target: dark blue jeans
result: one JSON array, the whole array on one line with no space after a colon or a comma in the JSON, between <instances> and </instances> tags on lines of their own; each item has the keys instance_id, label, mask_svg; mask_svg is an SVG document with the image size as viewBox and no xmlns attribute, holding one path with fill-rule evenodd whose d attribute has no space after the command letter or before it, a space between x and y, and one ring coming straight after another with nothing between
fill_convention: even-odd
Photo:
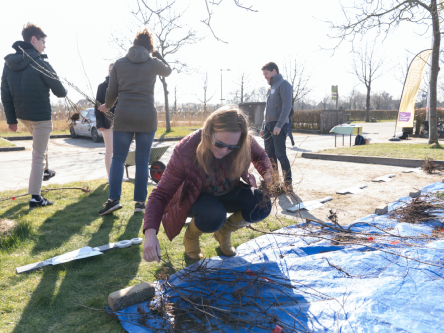
<instances>
[{"instance_id":1,"label":"dark blue jeans","mask_svg":"<svg viewBox=\"0 0 444 333\"><path fill-rule=\"evenodd\" d=\"M113 131L113 154L109 180L109 199L114 200L120 200L124 170L124 163L127 157L133 137L135 136L136 147L135 154L136 170L134 192L134 201L145 202L147 197L148 173L148 169L151 147L154 139L155 131L151 132L123 132Z\"/></svg>"},{"instance_id":2,"label":"dark blue jeans","mask_svg":"<svg viewBox=\"0 0 444 333\"><path fill-rule=\"evenodd\" d=\"M217 196L207 193L202 192L192 207L190 212L194 219L195 224L198 229L205 233L212 233L220 229L226 221L226 214L241 211L243 219L247 222L254 223L260 222L270 214L272 206L271 201L263 196L262 191L244 184L242 184L225 195Z\"/></svg>"},{"instance_id":3,"label":"dark blue jeans","mask_svg":"<svg viewBox=\"0 0 444 333\"><path fill-rule=\"evenodd\" d=\"M288 133L288 124L284 124L279 134L274 136L273 132L276 122L266 123L264 130L264 139L265 149L268 156L277 169L277 161L279 161L283 172L284 178L286 182L291 182L292 178L290 162L289 161L286 152L286 140Z\"/></svg>"}]
</instances>

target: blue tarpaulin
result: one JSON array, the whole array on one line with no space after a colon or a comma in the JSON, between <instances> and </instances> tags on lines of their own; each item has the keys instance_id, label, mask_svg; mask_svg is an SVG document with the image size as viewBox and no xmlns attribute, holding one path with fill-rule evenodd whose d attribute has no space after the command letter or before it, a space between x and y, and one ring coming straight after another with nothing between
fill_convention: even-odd
<instances>
[{"instance_id":1,"label":"blue tarpaulin","mask_svg":"<svg viewBox=\"0 0 444 333\"><path fill-rule=\"evenodd\" d=\"M424 236L431 236L434 231L442 231L444 220L444 210L436 210L434 220L418 224L400 223L385 216L379 216L372 214L356 221L350 230L369 234L369 245L336 245L329 239L322 239L309 235L296 225L279 230L284 233L294 230L290 235L268 234L244 243L237 248L237 256L231 258L219 257L207 259L206 267L218 268L220 274L250 272L252 280L263 273L274 277L266 280L261 291L265 300L276 295L275 287L281 280L291 284L292 288L282 288L282 295L278 295L280 306L269 306L268 311L287 325L281 332L444 332L444 239L437 238L425 240ZM156 332L163 319L149 319L148 325L143 324L140 308L149 313L148 304L139 304L125 309L117 314L124 329L130 333ZM229 326L223 326L211 332L272 332L276 326L271 323L264 323L263 327L236 328ZM197 294L204 291L201 286L172 275L169 279L169 283L178 287L186 287ZM394 235L410 236L414 238L378 237L378 242L371 242L371 235L384 233L373 226L389 231ZM444 183L434 183L422 189L422 193L444 191ZM389 205L389 211L413 199L404 197ZM254 310L243 319L254 320ZM216 306L224 307L222 299ZM192 271L195 264L185 269ZM417 235L424 237L415 241ZM210 281L215 276L207 275Z\"/></svg>"}]
</instances>

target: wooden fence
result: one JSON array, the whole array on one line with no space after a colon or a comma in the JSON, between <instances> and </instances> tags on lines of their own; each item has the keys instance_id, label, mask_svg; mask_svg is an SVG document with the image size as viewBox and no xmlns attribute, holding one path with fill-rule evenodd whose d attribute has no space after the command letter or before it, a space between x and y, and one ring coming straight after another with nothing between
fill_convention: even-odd
<instances>
[{"instance_id":1,"label":"wooden fence","mask_svg":"<svg viewBox=\"0 0 444 333\"><path fill-rule=\"evenodd\" d=\"M292 119L292 127L297 129L320 130L321 118L321 114L323 110L295 110L295 113ZM393 120L397 118L398 110L370 110L370 119L374 118L378 120ZM350 121L365 121L365 110L345 110L344 113L345 115L350 114Z\"/></svg>"},{"instance_id":2,"label":"wooden fence","mask_svg":"<svg viewBox=\"0 0 444 333\"><path fill-rule=\"evenodd\" d=\"M211 113L211 111L179 111L177 112L170 112L171 127L180 127L189 126L192 128L200 128ZM292 118L292 128L296 129L313 130L321 130L321 116L322 110L296 110ZM397 118L398 111L394 110L370 110L370 119L374 118L378 120L393 120ZM414 134L420 134L420 129L421 125L425 119L425 114L423 110L416 110L415 115ZM365 121L365 110L345 110L344 113L350 115L350 121ZM58 112L53 112L53 120L58 122L67 121L68 115L68 111L60 111ZM165 112L158 112L158 122L159 127L165 127ZM6 118L4 113L0 106L0 121L6 123ZM438 115L444 117L444 110L438 110ZM250 116L251 120L254 118Z\"/></svg>"},{"instance_id":3,"label":"wooden fence","mask_svg":"<svg viewBox=\"0 0 444 333\"><path fill-rule=\"evenodd\" d=\"M369 111L370 121L373 117L377 120L394 120L397 118L398 112L397 110L371 110ZM366 111L364 110L345 110L345 114L350 114L350 120L353 121L365 121L365 117Z\"/></svg>"}]
</instances>

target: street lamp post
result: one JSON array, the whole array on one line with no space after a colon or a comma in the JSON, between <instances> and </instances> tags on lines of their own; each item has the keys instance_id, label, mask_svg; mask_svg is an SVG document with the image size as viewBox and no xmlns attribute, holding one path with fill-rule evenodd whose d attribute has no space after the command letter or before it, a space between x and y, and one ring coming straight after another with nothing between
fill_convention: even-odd
<instances>
[{"instance_id":1,"label":"street lamp post","mask_svg":"<svg viewBox=\"0 0 444 333\"><path fill-rule=\"evenodd\" d=\"M231 69L222 69L220 70L221 72L221 105L223 105L223 92L222 85L223 81L222 77L223 71L231 71Z\"/></svg>"}]
</instances>

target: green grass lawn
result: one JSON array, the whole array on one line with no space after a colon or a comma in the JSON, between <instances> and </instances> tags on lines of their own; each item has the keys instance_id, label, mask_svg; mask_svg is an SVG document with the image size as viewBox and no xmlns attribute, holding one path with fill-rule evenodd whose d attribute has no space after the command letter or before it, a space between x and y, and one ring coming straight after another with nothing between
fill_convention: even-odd
<instances>
[{"instance_id":1,"label":"green grass lawn","mask_svg":"<svg viewBox=\"0 0 444 333\"><path fill-rule=\"evenodd\" d=\"M171 132L166 133L166 128L162 127L159 127L156 132L155 137L156 138L180 137L184 137L189 134L195 131L196 129L197 128L187 127L173 127L171 128Z\"/></svg>"},{"instance_id":2,"label":"green grass lawn","mask_svg":"<svg viewBox=\"0 0 444 333\"><path fill-rule=\"evenodd\" d=\"M5 131L7 132L0 132L0 137L4 137L21 136L31 136L31 135L28 131L18 132L20 131L15 132L9 131ZM65 130L59 130L53 131L52 130L51 135L69 135L70 133L69 129Z\"/></svg>"},{"instance_id":3,"label":"green grass lawn","mask_svg":"<svg viewBox=\"0 0 444 333\"><path fill-rule=\"evenodd\" d=\"M166 134L166 129L162 127L159 127L157 131L156 130L155 138L174 137L183 137L195 131L196 130L191 127L173 127L171 128L171 132L167 133ZM23 136L28 136L32 135L28 132L13 132L7 131L9 132L0 132L0 137ZM50 134L52 135L68 135L70 134L69 130L66 130L62 131L54 131Z\"/></svg>"},{"instance_id":4,"label":"green grass lawn","mask_svg":"<svg viewBox=\"0 0 444 333\"><path fill-rule=\"evenodd\" d=\"M16 145L12 143L11 142L0 138L0 147L12 147Z\"/></svg>"},{"instance_id":5,"label":"green grass lawn","mask_svg":"<svg viewBox=\"0 0 444 333\"><path fill-rule=\"evenodd\" d=\"M132 201L133 184L124 182L122 189L122 209L111 215L101 217L97 215L108 196L108 186L103 179L89 182L91 193L86 193L76 190L55 191L46 193L45 197L56 202L53 206L28 211L28 196L0 202L0 219L8 219L16 222L15 230L0 236L0 332L118 332L124 332L119 322L102 311L107 304L108 293L145 281L151 282L157 280L156 276L167 265L155 263L147 263L142 260L142 245L134 245L128 248L111 251L99 256L54 266L46 266L41 270L26 274L17 275L15 271L17 267L44 260L86 246L96 246L142 236L143 214L133 214L134 202ZM180 267L184 263L189 266L193 262L185 258L182 241L184 231L170 243L161 227L159 238L163 255L167 250L174 267ZM201 236L201 245L204 255L209 258L220 254L218 246L211 233ZM237 246L260 235L248 229L242 229L233 235L233 245ZM257 225L261 230L275 230L282 226L271 217ZM27 193L23 190L18 192L0 192L0 198ZM63 186L83 186L81 182ZM100 310L92 310L84 306Z\"/></svg>"},{"instance_id":6,"label":"green grass lawn","mask_svg":"<svg viewBox=\"0 0 444 333\"><path fill-rule=\"evenodd\" d=\"M321 151L321 153L336 154L353 155L366 156L387 157L417 159L424 159L428 157L434 160L444 160L444 148L429 148L427 144L417 144L395 143L377 143L375 144L363 145L344 148L325 150Z\"/></svg>"},{"instance_id":7,"label":"green grass lawn","mask_svg":"<svg viewBox=\"0 0 444 333\"><path fill-rule=\"evenodd\" d=\"M396 122L396 119L391 119L387 120L376 120L377 123L384 122ZM361 121L353 120L355 121L351 121L351 123L365 123L365 121Z\"/></svg>"}]
</instances>

